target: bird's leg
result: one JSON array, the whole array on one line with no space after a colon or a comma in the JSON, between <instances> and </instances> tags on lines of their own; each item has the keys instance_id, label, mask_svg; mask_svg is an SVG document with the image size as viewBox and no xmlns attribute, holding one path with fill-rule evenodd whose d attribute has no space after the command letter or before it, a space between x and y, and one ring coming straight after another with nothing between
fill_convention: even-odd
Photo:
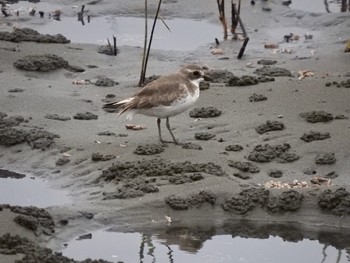
<instances>
[{"instance_id":1,"label":"bird's leg","mask_svg":"<svg viewBox=\"0 0 350 263\"><path fill-rule=\"evenodd\" d=\"M159 136L160 141L162 142L160 143L165 143L165 141L163 141L161 134L161 128L160 123L161 125L161 119L159 118L157 118L157 124Z\"/></svg>"},{"instance_id":2,"label":"bird's leg","mask_svg":"<svg viewBox=\"0 0 350 263\"><path fill-rule=\"evenodd\" d=\"M170 126L169 119L167 116L166 121L166 126L170 133L173 139L174 143L178 145L179 143L176 139L172 132Z\"/></svg>"}]
</instances>

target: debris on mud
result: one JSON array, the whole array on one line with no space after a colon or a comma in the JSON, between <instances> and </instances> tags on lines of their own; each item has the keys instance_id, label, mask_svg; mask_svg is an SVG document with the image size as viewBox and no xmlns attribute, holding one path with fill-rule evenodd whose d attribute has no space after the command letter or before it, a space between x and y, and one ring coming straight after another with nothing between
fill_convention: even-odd
<instances>
[{"instance_id":1,"label":"debris on mud","mask_svg":"<svg viewBox=\"0 0 350 263\"><path fill-rule=\"evenodd\" d=\"M260 134L267 133L265 132L273 131L284 130L286 128L284 124L280 121L273 121L269 120L264 123L256 127L255 130Z\"/></svg>"},{"instance_id":2,"label":"debris on mud","mask_svg":"<svg viewBox=\"0 0 350 263\"><path fill-rule=\"evenodd\" d=\"M311 142L317 140L324 140L330 138L330 133L326 132L325 132L309 131L311 132L304 133L301 137L300 139L306 142Z\"/></svg>"},{"instance_id":3,"label":"debris on mud","mask_svg":"<svg viewBox=\"0 0 350 263\"><path fill-rule=\"evenodd\" d=\"M330 113L326 112L322 110L323 111L312 111L308 112L300 113L300 117L305 119L307 122L312 123L324 122L328 122L334 119L333 115Z\"/></svg>"},{"instance_id":4,"label":"debris on mud","mask_svg":"<svg viewBox=\"0 0 350 263\"><path fill-rule=\"evenodd\" d=\"M222 111L217 109L218 108L212 107L203 107L199 108L194 108L194 109L190 111L189 116L193 118L204 118L217 117L221 115L222 113Z\"/></svg>"}]
</instances>

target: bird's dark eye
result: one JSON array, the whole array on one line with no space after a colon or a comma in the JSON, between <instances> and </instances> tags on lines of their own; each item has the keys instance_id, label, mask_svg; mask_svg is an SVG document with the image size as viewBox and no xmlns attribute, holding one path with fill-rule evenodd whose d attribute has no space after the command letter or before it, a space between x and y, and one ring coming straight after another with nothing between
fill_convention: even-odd
<instances>
[{"instance_id":1,"label":"bird's dark eye","mask_svg":"<svg viewBox=\"0 0 350 263\"><path fill-rule=\"evenodd\" d=\"M199 71L193 71L193 75L196 76L196 77L201 75Z\"/></svg>"}]
</instances>

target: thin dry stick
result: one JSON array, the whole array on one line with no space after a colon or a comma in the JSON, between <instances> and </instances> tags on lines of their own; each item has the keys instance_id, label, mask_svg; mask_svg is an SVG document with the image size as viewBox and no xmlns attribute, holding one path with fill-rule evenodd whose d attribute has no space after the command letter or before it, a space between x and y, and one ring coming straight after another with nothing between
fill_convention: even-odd
<instances>
[{"instance_id":1,"label":"thin dry stick","mask_svg":"<svg viewBox=\"0 0 350 263\"><path fill-rule=\"evenodd\" d=\"M223 0L217 0L218 7L219 11L219 18L223 26L224 32L224 39L227 39L227 26L225 16L225 1Z\"/></svg>"},{"instance_id":2,"label":"thin dry stick","mask_svg":"<svg viewBox=\"0 0 350 263\"><path fill-rule=\"evenodd\" d=\"M153 22L152 31L151 29L150 39L148 45L147 53L145 63L143 75L142 78L144 82L145 78L147 67L148 60L150 51L153 38L153 36L157 20L159 14L160 8L162 1L163 0L159 0L159 1L155 17Z\"/></svg>"},{"instance_id":3,"label":"thin dry stick","mask_svg":"<svg viewBox=\"0 0 350 263\"><path fill-rule=\"evenodd\" d=\"M148 36L148 5L147 0L145 0L145 31L144 44L143 57L142 62L141 73L139 82L138 86L140 87L143 85L145 76L145 64L146 52Z\"/></svg>"}]
</instances>

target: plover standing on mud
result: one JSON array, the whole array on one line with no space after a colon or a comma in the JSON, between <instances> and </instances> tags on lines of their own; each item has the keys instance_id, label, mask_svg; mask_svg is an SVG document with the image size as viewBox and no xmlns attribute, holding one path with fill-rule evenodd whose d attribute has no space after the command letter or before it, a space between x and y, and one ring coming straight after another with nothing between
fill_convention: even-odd
<instances>
[{"instance_id":1,"label":"plover standing on mud","mask_svg":"<svg viewBox=\"0 0 350 263\"><path fill-rule=\"evenodd\" d=\"M103 106L104 109L118 109L118 117L123 114L126 114L126 118L129 120L136 114L141 114L157 118L157 122L159 138L162 143L168 142L162 139L160 123L162 118L166 118L166 126L170 133L175 144L179 144L171 130L169 122L169 117L177 115L187 110L197 101L200 92L199 87L199 82L203 80L204 73L202 68L197 65L191 64L180 69L177 73L163 76L150 83L144 87L133 96L124 100L108 103Z\"/></svg>"}]
</instances>

